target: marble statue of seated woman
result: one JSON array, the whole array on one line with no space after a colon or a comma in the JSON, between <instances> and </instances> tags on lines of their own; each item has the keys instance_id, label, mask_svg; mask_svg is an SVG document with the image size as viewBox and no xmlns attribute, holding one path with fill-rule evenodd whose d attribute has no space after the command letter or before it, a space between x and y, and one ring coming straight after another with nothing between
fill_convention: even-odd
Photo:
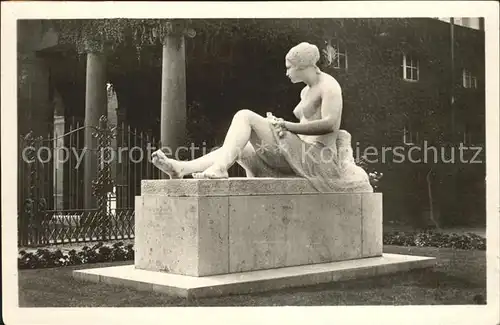
<instances>
[{"instance_id":1,"label":"marble statue of seated woman","mask_svg":"<svg viewBox=\"0 0 500 325\"><path fill-rule=\"evenodd\" d=\"M152 163L172 178L180 178L191 173L194 178L227 178L229 168L236 162L244 168L248 177L303 177L308 179L319 192L373 192L368 176L362 168L356 165L354 161L350 133L340 129L342 110L342 92L339 83L330 75L321 71L316 65L320 57L319 50L315 45L303 42L290 49L285 58L286 76L294 83L302 82L306 85L300 93L300 101L293 111L299 122L286 121L269 113L264 117L248 109L240 110L234 115L222 146L218 149L192 161L181 161L168 158L160 149L152 154Z\"/></svg>"}]
</instances>

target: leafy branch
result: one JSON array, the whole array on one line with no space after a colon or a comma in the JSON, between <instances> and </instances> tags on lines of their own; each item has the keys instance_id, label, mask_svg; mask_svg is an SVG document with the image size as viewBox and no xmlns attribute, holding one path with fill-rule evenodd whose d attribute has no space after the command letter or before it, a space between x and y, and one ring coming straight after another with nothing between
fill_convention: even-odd
<instances>
[{"instance_id":1,"label":"leafy branch","mask_svg":"<svg viewBox=\"0 0 500 325\"><path fill-rule=\"evenodd\" d=\"M61 43L74 45L76 49L79 53L90 51L102 51L106 49L114 50L118 46L124 44L134 45L138 52L145 46L159 44L168 35L184 33L192 37L192 30L188 29L190 20L145 19L133 19L119 18L117 19L80 19L58 20L54 20L54 27L59 33Z\"/></svg>"}]
</instances>

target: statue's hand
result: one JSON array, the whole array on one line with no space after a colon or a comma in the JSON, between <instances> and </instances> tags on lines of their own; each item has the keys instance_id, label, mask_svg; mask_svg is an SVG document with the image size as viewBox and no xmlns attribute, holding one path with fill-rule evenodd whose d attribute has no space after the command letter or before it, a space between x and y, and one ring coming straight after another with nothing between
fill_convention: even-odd
<instances>
[{"instance_id":1,"label":"statue's hand","mask_svg":"<svg viewBox=\"0 0 500 325\"><path fill-rule=\"evenodd\" d=\"M285 122L283 118L278 118L271 114L273 113L268 112L267 114L267 118L270 120L272 125L276 127L283 128L285 127Z\"/></svg>"},{"instance_id":2,"label":"statue's hand","mask_svg":"<svg viewBox=\"0 0 500 325\"><path fill-rule=\"evenodd\" d=\"M277 129L278 135L279 137L283 137L284 135L284 131L286 131L285 123L285 119L276 117L269 112L267 114L267 118L269 119L272 126Z\"/></svg>"}]
</instances>

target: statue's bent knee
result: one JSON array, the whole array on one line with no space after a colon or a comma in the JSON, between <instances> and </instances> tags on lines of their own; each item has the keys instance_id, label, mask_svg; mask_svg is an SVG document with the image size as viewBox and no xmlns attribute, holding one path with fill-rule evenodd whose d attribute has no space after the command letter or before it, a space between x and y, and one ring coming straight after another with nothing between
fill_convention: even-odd
<instances>
[{"instance_id":1,"label":"statue's bent knee","mask_svg":"<svg viewBox=\"0 0 500 325\"><path fill-rule=\"evenodd\" d=\"M235 119L240 118L247 120L252 116L252 115L257 114L252 111L248 109L242 109L238 111L237 111L234 116L233 118Z\"/></svg>"}]
</instances>

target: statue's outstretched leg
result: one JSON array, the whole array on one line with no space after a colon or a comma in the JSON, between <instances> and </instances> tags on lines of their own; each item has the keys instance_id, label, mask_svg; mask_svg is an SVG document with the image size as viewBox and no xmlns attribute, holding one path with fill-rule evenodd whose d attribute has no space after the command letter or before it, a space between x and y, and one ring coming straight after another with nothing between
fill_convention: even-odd
<instances>
[{"instance_id":1,"label":"statue's outstretched leg","mask_svg":"<svg viewBox=\"0 0 500 325\"><path fill-rule=\"evenodd\" d=\"M184 170L182 167L182 162L172 159L168 158L161 150L156 150L158 151L153 152L151 157L152 159L152 163L159 169L165 173L168 174L171 179L176 179L181 178L185 175Z\"/></svg>"},{"instance_id":2,"label":"statue's outstretched leg","mask_svg":"<svg viewBox=\"0 0 500 325\"><path fill-rule=\"evenodd\" d=\"M160 150L155 151L152 155L152 161L154 165L172 178L182 178L186 175L203 171L209 167L214 163L216 157L220 152L220 148L206 154L196 159L188 161L181 161L169 158Z\"/></svg>"},{"instance_id":3,"label":"statue's outstretched leg","mask_svg":"<svg viewBox=\"0 0 500 325\"><path fill-rule=\"evenodd\" d=\"M155 166L174 179L182 178L186 175L192 174L199 175L195 174L205 170L215 162L217 155L221 153L220 147L219 148L201 157L188 161L180 161L169 158L160 150L155 151L152 155L152 161ZM255 150L249 141L241 153L241 157L243 160L248 157L255 155ZM242 161L238 156L237 161L246 171L248 177L254 177L248 166L246 166L244 161Z\"/></svg>"},{"instance_id":4,"label":"statue's outstretched leg","mask_svg":"<svg viewBox=\"0 0 500 325\"><path fill-rule=\"evenodd\" d=\"M218 151L212 165L200 173L193 173L193 178L228 178L227 170L234 164L245 148L249 141L254 148L261 148L265 146L272 146L276 144L275 140L269 125L269 120L249 110L240 110L234 116L231 124L225 138L223 145Z\"/></svg>"},{"instance_id":5,"label":"statue's outstretched leg","mask_svg":"<svg viewBox=\"0 0 500 325\"><path fill-rule=\"evenodd\" d=\"M172 178L181 178L186 175L192 174L194 178L228 178L227 170L236 162L239 156L247 151L274 145L275 143L274 137L269 126L269 120L249 110L240 110L234 116L224 141L223 146L199 158L189 161L180 161L168 158L160 149L152 154L153 164Z\"/></svg>"}]
</instances>

